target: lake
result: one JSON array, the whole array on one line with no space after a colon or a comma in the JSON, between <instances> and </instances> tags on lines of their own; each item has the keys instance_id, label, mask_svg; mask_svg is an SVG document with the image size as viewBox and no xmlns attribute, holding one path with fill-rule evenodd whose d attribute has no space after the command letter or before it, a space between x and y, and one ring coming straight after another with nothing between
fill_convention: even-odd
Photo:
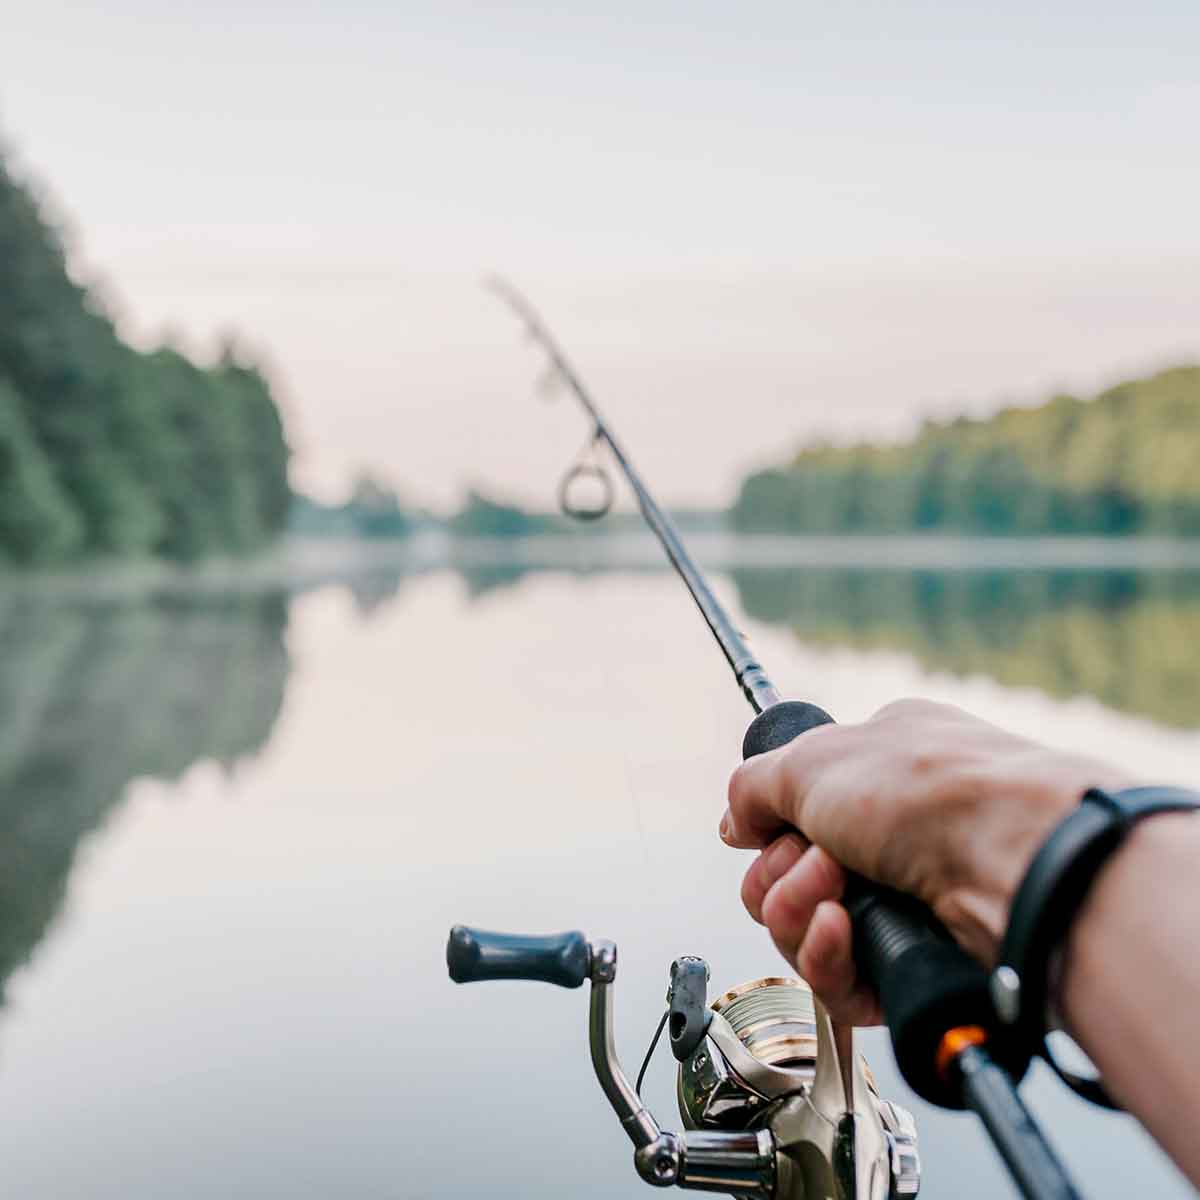
<instances>
[{"instance_id":1,"label":"lake","mask_svg":"<svg viewBox=\"0 0 1200 1200\"><path fill-rule=\"evenodd\" d=\"M686 952L709 959L714 990L781 969L773 947L736 902L744 860L714 834L749 713L685 593L643 539L583 539L567 544L476 547L458 555L295 546L263 567L10 582L0 596L0 1193L27 1200L523 1197L646 1197L587 1060L585 994L529 984L451 985L442 964L446 931L455 921L530 932L577 928L620 943L616 1035L627 1070L634 1071L660 1013L670 960ZM1200 564L1179 547L822 543L735 546L716 540L700 549L779 687L853 721L898 695L934 696L1064 747L1110 755L1163 781L1196 784L1200 765ZM1129 1118L1099 1113L1036 1071L1025 1090L1089 1198L1194 1194ZM1010 1197L1014 1191L972 1118L930 1110L899 1083L883 1035L859 1035L884 1094L913 1108L918 1122L927 1199ZM669 1053L651 1065L647 1096L663 1125L678 1128Z\"/></svg>"}]
</instances>

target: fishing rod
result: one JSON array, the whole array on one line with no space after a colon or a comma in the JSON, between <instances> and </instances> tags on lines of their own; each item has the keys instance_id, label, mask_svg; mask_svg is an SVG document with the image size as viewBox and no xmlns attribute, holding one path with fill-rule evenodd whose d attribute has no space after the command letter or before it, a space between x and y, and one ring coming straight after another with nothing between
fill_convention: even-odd
<instances>
[{"instance_id":1,"label":"fishing rod","mask_svg":"<svg viewBox=\"0 0 1200 1200\"><path fill-rule=\"evenodd\" d=\"M713 593L704 576L688 552L673 522L656 501L565 355L536 312L523 296L503 280L491 279L488 286L512 308L523 322L530 337L540 345L548 356L551 372L566 385L594 422L592 442L606 445L632 488L644 518L687 588L722 651L747 699L757 714L780 704L781 697L752 653L743 636Z\"/></svg>"},{"instance_id":2,"label":"fishing rod","mask_svg":"<svg viewBox=\"0 0 1200 1200\"><path fill-rule=\"evenodd\" d=\"M597 1078L635 1146L635 1166L647 1182L787 1200L881 1200L917 1194L920 1176L915 1127L908 1112L881 1099L862 1061L802 980L763 979L732 990L706 1007L707 966L701 959L681 958L672 964L667 1011L647 1055L647 1063L665 1024L679 1068L680 1110L690 1133L664 1133L646 1109L617 1062L612 1035L611 985L615 977L616 947L605 941L590 942L579 932L542 937L496 934L456 925L446 950L451 976L459 982L506 978L536 979L572 988L591 980L590 1044ZM943 1108L975 1110L1026 1200L1078 1200L1079 1194L1016 1089L1032 1053L1002 1034L984 968L957 945L928 909L916 901L851 873L842 899L852 921L854 953L859 976L877 990L901 1074L918 1095ZM834 718L813 703L784 700L690 555L670 517L660 507L553 335L527 300L505 281L491 280L489 287L513 310L549 360L550 372L574 395L592 422L591 446L606 446L634 493L643 517L687 588L756 715L743 738L744 759L778 748ZM573 475L598 473L600 468L576 466L563 482L563 508L585 516L603 515L612 497L608 486L603 510L577 512L568 504L567 487Z\"/></svg>"}]
</instances>

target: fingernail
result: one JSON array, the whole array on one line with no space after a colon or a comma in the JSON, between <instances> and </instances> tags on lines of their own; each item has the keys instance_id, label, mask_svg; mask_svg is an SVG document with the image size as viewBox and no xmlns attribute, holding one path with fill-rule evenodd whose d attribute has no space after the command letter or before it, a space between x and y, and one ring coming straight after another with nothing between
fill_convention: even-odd
<instances>
[{"instance_id":1,"label":"fingernail","mask_svg":"<svg viewBox=\"0 0 1200 1200\"><path fill-rule=\"evenodd\" d=\"M719 835L722 840L728 843L730 839L730 815L728 809L722 816L719 827Z\"/></svg>"}]
</instances>

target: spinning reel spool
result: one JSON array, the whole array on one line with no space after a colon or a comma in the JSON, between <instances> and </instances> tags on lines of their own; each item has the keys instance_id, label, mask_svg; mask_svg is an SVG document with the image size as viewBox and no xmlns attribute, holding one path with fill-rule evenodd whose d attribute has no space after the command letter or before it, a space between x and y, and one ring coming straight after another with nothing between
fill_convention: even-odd
<instances>
[{"instance_id":1,"label":"spinning reel spool","mask_svg":"<svg viewBox=\"0 0 1200 1200\"><path fill-rule=\"evenodd\" d=\"M589 1036L592 1064L601 1086L635 1148L635 1167L645 1182L771 1200L896 1200L917 1195L920 1179L915 1128L909 1112L881 1098L864 1060L851 1050L849 1031L837 1030L803 979L767 978L746 983L707 1003L708 966L701 958L683 957L672 963L665 1018L671 1050L678 1063L677 1096L685 1133L665 1132L647 1109L618 1062L612 1031L612 988L616 975L616 948L610 941L591 942L578 932L539 937L499 934L456 926L450 933L446 956L451 978L460 983L494 979L532 979L572 988L591 982Z\"/></svg>"},{"instance_id":2,"label":"spinning reel spool","mask_svg":"<svg viewBox=\"0 0 1200 1200\"><path fill-rule=\"evenodd\" d=\"M754 1062L734 1050L743 1067L740 1074L731 1068L726 1054L699 1048L679 1064L677 1092L681 1116L687 1128L744 1128L772 1093L786 1092L810 1086L815 1076L817 1056L816 1015L811 991L802 979L764 978L738 986L711 1003L712 1012L720 1015ZM727 1031L718 1025L717 1036L728 1043Z\"/></svg>"}]
</instances>

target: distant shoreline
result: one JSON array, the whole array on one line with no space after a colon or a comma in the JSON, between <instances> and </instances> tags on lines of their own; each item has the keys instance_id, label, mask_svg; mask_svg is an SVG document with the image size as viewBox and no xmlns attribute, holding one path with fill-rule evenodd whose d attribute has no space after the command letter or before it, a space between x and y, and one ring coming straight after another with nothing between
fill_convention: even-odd
<instances>
[{"instance_id":1,"label":"distant shoreline","mask_svg":"<svg viewBox=\"0 0 1200 1200\"><path fill-rule=\"evenodd\" d=\"M247 558L217 557L186 565L153 559L104 559L53 568L0 568L0 597L14 590L77 589L91 596L195 587L202 589L253 587L384 571L419 572L442 568L504 566L533 570L653 570L666 565L661 549L650 533L622 530L612 533L549 533L511 538L456 538L436 532L406 538L318 538L288 534L268 550ZM1075 535L1052 538L968 538L935 534L895 534L798 535L697 532L685 536L697 559L710 570L819 568L960 571L1005 570L1200 570L1200 538L1084 538Z\"/></svg>"},{"instance_id":2,"label":"distant shoreline","mask_svg":"<svg viewBox=\"0 0 1200 1200\"><path fill-rule=\"evenodd\" d=\"M439 569L506 568L581 572L666 569L662 551L650 532L547 533L520 537L452 537L438 532L393 539L341 538L287 535L269 549L247 558L215 557L187 566L163 560L96 560L55 568L0 567L0 596L24 593L72 593L99 600L134 593L255 590L272 586L294 588L381 573L421 573ZM1200 538L1124 537L973 537L934 535L794 535L694 532L685 538L701 564L713 571L821 568L945 572L1008 571L1200 571Z\"/></svg>"},{"instance_id":3,"label":"distant shoreline","mask_svg":"<svg viewBox=\"0 0 1200 1200\"><path fill-rule=\"evenodd\" d=\"M825 567L954 570L1007 569L1200 569L1200 539L1145 537L972 537L937 535L793 535L698 532L685 537L698 560L711 569ZM606 536L549 534L527 538L460 540L449 546L449 561L473 564L490 562L537 565L666 566L662 551L650 533L619 533Z\"/></svg>"}]
</instances>

